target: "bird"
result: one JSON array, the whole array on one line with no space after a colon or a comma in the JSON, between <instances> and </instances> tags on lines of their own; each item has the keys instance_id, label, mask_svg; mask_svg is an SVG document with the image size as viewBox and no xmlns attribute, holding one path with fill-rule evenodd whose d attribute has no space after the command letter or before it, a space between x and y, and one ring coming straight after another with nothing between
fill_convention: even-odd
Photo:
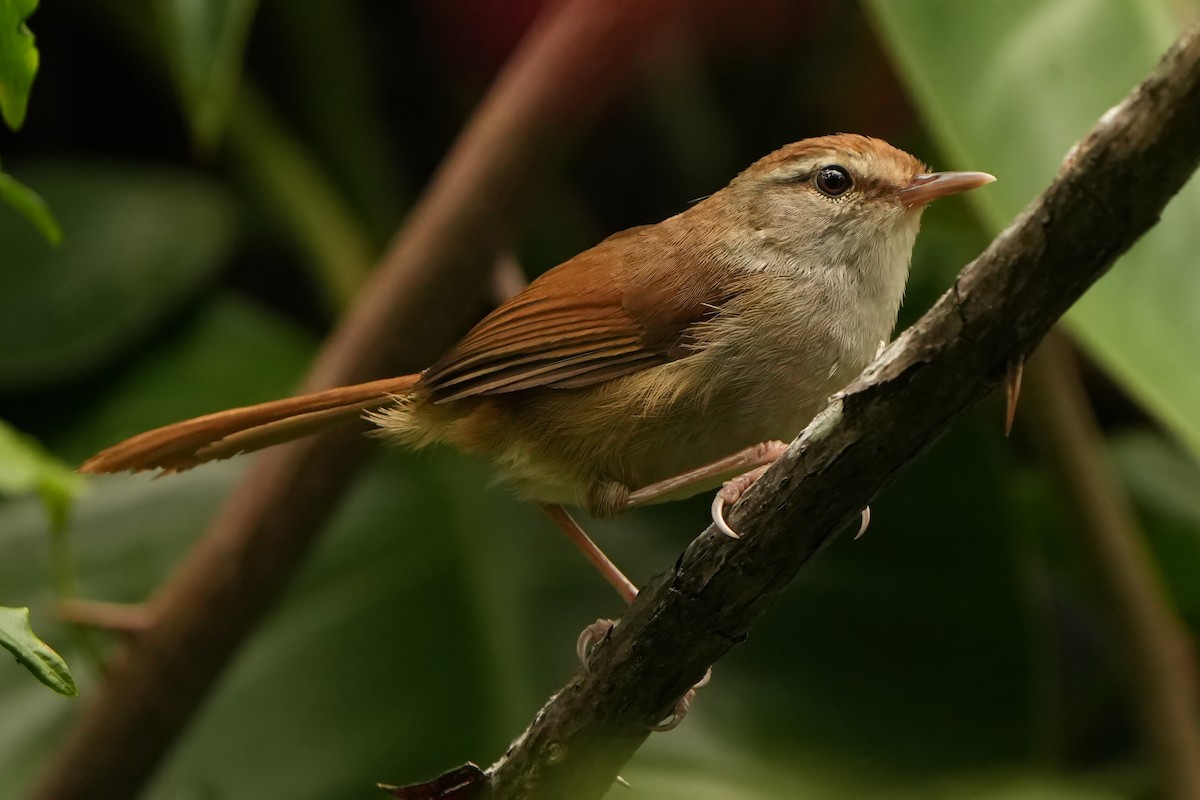
<instances>
[{"instance_id":1,"label":"bird","mask_svg":"<svg viewBox=\"0 0 1200 800\"><path fill-rule=\"evenodd\" d=\"M518 495L542 506L628 602L638 590L606 557L563 507L573 504L602 519L644 504L673 500L722 486L712 506L718 529L735 536L722 513L838 390L865 367L894 331L923 210L934 199L980 187L996 179L984 172L932 172L920 160L876 137L836 134L798 140L760 158L715 193L660 222L622 230L546 272L482 319L438 360L420 372L205 415L134 436L91 457L79 469L86 474L159 469L166 474L270 446L366 416L384 441L414 450L441 442L489 460Z\"/></svg>"}]
</instances>

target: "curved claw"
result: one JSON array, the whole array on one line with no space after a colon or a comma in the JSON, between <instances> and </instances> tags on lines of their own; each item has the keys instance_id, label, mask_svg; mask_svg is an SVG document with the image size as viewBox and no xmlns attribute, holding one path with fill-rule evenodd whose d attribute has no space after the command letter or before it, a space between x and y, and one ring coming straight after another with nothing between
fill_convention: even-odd
<instances>
[{"instance_id":1,"label":"curved claw","mask_svg":"<svg viewBox=\"0 0 1200 800\"><path fill-rule=\"evenodd\" d=\"M584 670L588 672L591 652L596 645L607 637L616 624L612 619L598 619L586 627L579 635L576 645L576 654Z\"/></svg>"},{"instance_id":2,"label":"curved claw","mask_svg":"<svg viewBox=\"0 0 1200 800\"><path fill-rule=\"evenodd\" d=\"M711 517L716 528L725 535L734 539L741 539L740 535L730 527L724 518L724 509L726 505L735 503L754 482L766 472L771 464L767 463L759 466L726 482L718 492L711 505ZM770 449L772 453L772 458L777 458L778 454L773 452L778 447L783 447L782 443L769 442L759 446L764 448L764 455Z\"/></svg>"},{"instance_id":3,"label":"curved claw","mask_svg":"<svg viewBox=\"0 0 1200 800\"><path fill-rule=\"evenodd\" d=\"M680 724L686 716L695 697L696 691L704 687L710 682L712 675L712 669L710 666L702 678L681 697L668 717L656 724L649 727L652 732L667 732L672 730Z\"/></svg>"},{"instance_id":4,"label":"curved claw","mask_svg":"<svg viewBox=\"0 0 1200 800\"><path fill-rule=\"evenodd\" d=\"M689 689L680 699L669 716L663 720L648 727L653 732L668 732L675 729L683 720L687 714L695 694L695 689Z\"/></svg>"},{"instance_id":5,"label":"curved claw","mask_svg":"<svg viewBox=\"0 0 1200 800\"><path fill-rule=\"evenodd\" d=\"M853 540L857 540L863 536L869 527L871 520L871 510L869 505L862 510L860 517L860 527Z\"/></svg>"},{"instance_id":6,"label":"curved claw","mask_svg":"<svg viewBox=\"0 0 1200 800\"><path fill-rule=\"evenodd\" d=\"M724 514L725 498L723 492L718 491L714 497L711 506L711 515L712 521L716 529L728 537L736 540L742 537L730 527L724 518Z\"/></svg>"}]
</instances>

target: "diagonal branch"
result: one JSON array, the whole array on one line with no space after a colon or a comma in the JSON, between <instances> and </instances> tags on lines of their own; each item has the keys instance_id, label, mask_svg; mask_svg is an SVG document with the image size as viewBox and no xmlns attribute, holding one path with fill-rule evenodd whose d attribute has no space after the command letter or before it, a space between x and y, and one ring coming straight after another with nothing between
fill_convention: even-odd
<instances>
[{"instance_id":1,"label":"diagonal branch","mask_svg":"<svg viewBox=\"0 0 1200 800\"><path fill-rule=\"evenodd\" d=\"M487 300L488 276L504 225L511 221L570 132L631 74L639 55L681 8L683 0L561 0L549 3L454 146L345 321L326 344L306 384L312 390L406 373L426 364L467 327ZM153 623L128 643L47 769L33 797L54 800L136 796L183 731L232 656L282 592L365 459L368 441L349 428L262 453L208 532L152 602Z\"/></svg>"},{"instance_id":2,"label":"diagonal branch","mask_svg":"<svg viewBox=\"0 0 1200 800\"><path fill-rule=\"evenodd\" d=\"M648 734L647 725L659 719L708 667L738 643L805 564L875 496L902 467L926 449L962 413L1003 381L1009 363L1028 354L1063 312L1156 222L1162 209L1197 167L1200 154L1200 33L1198 26L1181 38L1146 81L1104 117L1068 157L1056 181L959 276L954 286L827 407L733 511L730 522L745 538L734 542L710 529L690 545L673 568L645 588L608 639L593 654L590 672L578 674L539 711L533 722L472 791L491 799L600 798Z\"/></svg>"}]
</instances>

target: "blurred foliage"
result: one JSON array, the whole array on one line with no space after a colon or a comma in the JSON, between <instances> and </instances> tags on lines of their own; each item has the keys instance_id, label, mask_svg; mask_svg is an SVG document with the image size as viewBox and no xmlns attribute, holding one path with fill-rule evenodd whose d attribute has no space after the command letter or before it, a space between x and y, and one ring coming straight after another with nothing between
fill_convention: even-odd
<instances>
[{"instance_id":1,"label":"blurred foliage","mask_svg":"<svg viewBox=\"0 0 1200 800\"><path fill-rule=\"evenodd\" d=\"M49 453L36 442L20 434L0 421L0 495L12 496L34 493L41 499L47 514L56 524L64 520L71 502L82 487L83 481L63 463Z\"/></svg>"},{"instance_id":2,"label":"blurred foliage","mask_svg":"<svg viewBox=\"0 0 1200 800\"><path fill-rule=\"evenodd\" d=\"M48 386L95 368L141 337L200 287L227 259L233 234L234 216L227 193L204 177L141 164L62 162L26 164L19 174L42 188L70 233L68 242L55 249L10 218L0 217L0 241L4 242L6 259L21 267L0 270L0 388L25 389Z\"/></svg>"},{"instance_id":3,"label":"blurred foliage","mask_svg":"<svg viewBox=\"0 0 1200 800\"><path fill-rule=\"evenodd\" d=\"M52 541L64 544L71 503L82 487L82 480L65 465L46 451L36 442L0 422L0 497L35 494L40 500L50 524ZM0 606L0 645L7 649L42 682L60 694L76 695L77 688L66 664L53 649L36 637L30 625L28 608L13 608ZM66 579L68 585L71 577L64 572L68 566L65 562L59 565L59 580Z\"/></svg>"},{"instance_id":4,"label":"blurred foliage","mask_svg":"<svg viewBox=\"0 0 1200 800\"><path fill-rule=\"evenodd\" d=\"M163 53L171 65L179 93L196 142L201 148L210 149L216 145L227 124L235 101L242 69L242 57L246 39L257 4L256 0L209 0L203 3L192 0L155 0L155 9L161 30Z\"/></svg>"},{"instance_id":5,"label":"blurred foliage","mask_svg":"<svg viewBox=\"0 0 1200 800\"><path fill-rule=\"evenodd\" d=\"M0 0L0 114L11 129L16 130L23 126L30 90L38 69L38 52L34 44L34 38L24 21L36 8L38 0ZM61 230L44 202L37 194L8 175L0 171L0 200L26 217L51 244L58 244L62 237Z\"/></svg>"},{"instance_id":6,"label":"blurred foliage","mask_svg":"<svg viewBox=\"0 0 1200 800\"><path fill-rule=\"evenodd\" d=\"M155 424L289 393L342 307L536 11L538 0L427 0L411 2L109 0L92 4L46 4L37 17L43 60L37 105L20 136L0 135L6 166L45 193L67 232L62 248L50 250L6 209L0 209L0 413L69 463ZM1022 441L1003 440L998 403L968 418L878 499L868 536L829 547L738 649L720 663L679 731L653 737L624 772L640 798L736 800L783 797L908 799L1093 800L1147 796L1154 780L1131 720L1121 653L1068 534L1073 523L1057 486ZM582 141L562 142L560 166L511 238L522 264L537 274L617 229L666 217L782 142L840 129L881 135L937 166L989 169L1002 177L981 206L946 200L926 215L902 322L914 319L1009 216L1047 181L1068 144L1138 79L1179 24L1162 3L958 3L889 2L870 7L787 0L704 1L649 66L645 76ZM384 453L359 483L272 617L241 653L148 792L153 798L347 798L375 796L374 781L405 783L496 756L573 669L574 635L591 620L620 613L618 600L536 511L490 485L487 468L450 452ZM1152 242L1094 291L1072 320L1107 375L1092 371L1089 385L1175 602L1194 629L1200 622L1200 476L1190 435L1200 404L1186 405L1196 349L1193 228L1172 209ZM71 513L81 595L136 603L152 594L202 532L246 466L237 460L153 482L143 475L96 479ZM14 670L0 672L0 775L14 794L29 786L77 712ZM0 604L28 606L51 642L66 634L53 618L52 562L36 497L0 501ZM701 498L590 525L607 550L639 583L667 566L708 517ZM1119 321L1104 313L1107 290L1135 297ZM1120 49L1111 71L1096 69L1095 47ZM85 697L97 676L77 675Z\"/></svg>"}]
</instances>

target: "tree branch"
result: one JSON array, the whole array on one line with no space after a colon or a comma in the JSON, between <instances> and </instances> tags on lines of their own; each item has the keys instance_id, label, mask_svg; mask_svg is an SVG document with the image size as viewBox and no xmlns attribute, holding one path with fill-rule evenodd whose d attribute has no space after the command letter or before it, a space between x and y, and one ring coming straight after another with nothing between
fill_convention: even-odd
<instances>
[{"instance_id":1,"label":"tree branch","mask_svg":"<svg viewBox=\"0 0 1200 800\"><path fill-rule=\"evenodd\" d=\"M1156 222L1163 207L1195 170L1200 152L1200 30L1195 27L1166 54L1153 74L1103 119L1069 155L1056 181L958 277L953 287L828 406L730 514L732 526L745 534L735 542L710 529L689 546L673 569L651 581L591 659L590 672L578 674L541 709L530 726L470 792L491 799L601 798L623 765L648 736L647 725L664 717L672 704L748 631L808 561L854 518L903 466L925 450L959 416L1003 380L1010 361L1028 354L1061 314L1138 238Z\"/></svg>"},{"instance_id":2,"label":"tree branch","mask_svg":"<svg viewBox=\"0 0 1200 800\"><path fill-rule=\"evenodd\" d=\"M520 46L446 159L350 314L326 344L306 383L313 390L400 374L428 364L469 325L487 300L488 280L500 234L537 183L534 178L553 162L546 154L560 149L566 134L598 107L636 67L639 53L681 6L683 0L569 0L550 4ZM282 592L365 459L367 441L352 427L262 453L208 532L153 602L152 626L129 642L45 773L33 796L45 800L84 800L98 796L135 797L182 731L236 650Z\"/></svg>"}]
</instances>

